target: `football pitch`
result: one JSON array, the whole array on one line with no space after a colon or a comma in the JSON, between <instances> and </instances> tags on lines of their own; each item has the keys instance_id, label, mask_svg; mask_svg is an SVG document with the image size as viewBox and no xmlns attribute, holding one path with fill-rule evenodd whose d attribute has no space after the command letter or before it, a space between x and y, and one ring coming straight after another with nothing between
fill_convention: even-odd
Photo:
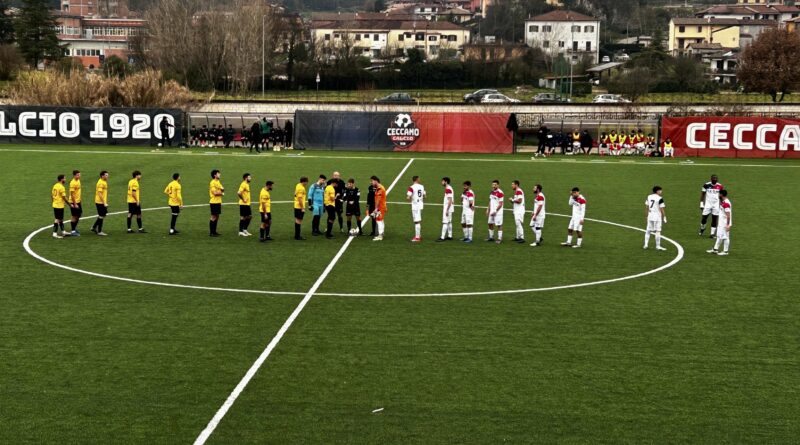
<instances>
[{"instance_id":1,"label":"football pitch","mask_svg":"<svg viewBox=\"0 0 800 445\"><path fill-rule=\"evenodd\" d=\"M496 156L400 153L286 152L257 155L112 147L23 146L1 145L0 224L0 443L206 443L210 444L301 443L395 444L488 443L796 443L800 434L800 276L796 271L800 238L793 226L800 216L793 194L800 186L800 162L785 160L656 160L632 158ZM356 180L364 202L370 176L377 175L389 191L385 241L349 236L335 228L335 239L310 236L310 214L303 223L304 242L293 240L293 190L300 176L330 175L334 170ZM542 183L548 202L542 247L514 243L514 219L506 212L503 244L487 243L486 207L494 178L509 197L512 180L520 179L530 212L535 183ZM713 173L729 192L734 210L730 257L709 255L714 240L698 236L700 189ZM476 197L475 243L433 242L441 233L442 176L450 176L458 198L463 180L471 180ZM265 180L274 180L271 243L239 236L235 194L244 172L252 173L254 201ZM73 168L82 171L84 211L80 237L52 239L50 189L59 173L70 178ZM667 217L665 251L642 249L646 197L654 185L663 186ZM588 201L583 249L565 249L569 191L577 185ZM140 170L145 234L125 234L126 186L133 170ZM101 170L110 171L107 238L92 235L94 185ZM422 243L410 243L414 230L404 192L417 174L427 190ZM213 168L220 169L226 191L218 238L208 237L208 182ZM170 213L163 190L174 172L181 172L185 207L178 221L179 236L168 236ZM532 241L527 214L524 235ZM460 199L453 220L460 221ZM249 231L258 230L257 213Z\"/></svg>"}]
</instances>

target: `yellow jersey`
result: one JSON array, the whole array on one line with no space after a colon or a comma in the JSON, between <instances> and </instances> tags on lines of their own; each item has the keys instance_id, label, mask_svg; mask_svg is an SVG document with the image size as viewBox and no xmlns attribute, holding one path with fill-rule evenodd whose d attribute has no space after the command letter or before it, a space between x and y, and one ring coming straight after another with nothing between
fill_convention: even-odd
<instances>
[{"instance_id":1,"label":"yellow jersey","mask_svg":"<svg viewBox=\"0 0 800 445\"><path fill-rule=\"evenodd\" d=\"M243 181L240 185L238 192L239 196L240 194L239 201L239 205L251 205L251 195L250 186L247 181Z\"/></svg>"},{"instance_id":2,"label":"yellow jersey","mask_svg":"<svg viewBox=\"0 0 800 445\"><path fill-rule=\"evenodd\" d=\"M96 186L95 203L97 204L108 205L108 185L106 179L101 178L97 181Z\"/></svg>"},{"instance_id":3,"label":"yellow jersey","mask_svg":"<svg viewBox=\"0 0 800 445\"><path fill-rule=\"evenodd\" d=\"M182 191L182 187L180 182L176 180L172 180L167 186L163 192L168 196L168 206L183 206Z\"/></svg>"},{"instance_id":4,"label":"yellow jersey","mask_svg":"<svg viewBox=\"0 0 800 445\"><path fill-rule=\"evenodd\" d=\"M333 185L329 185L325 188L324 195L324 206L335 206L336 189Z\"/></svg>"},{"instance_id":5,"label":"yellow jersey","mask_svg":"<svg viewBox=\"0 0 800 445\"><path fill-rule=\"evenodd\" d=\"M224 189L221 183L218 179L212 179L209 185L209 195L211 204L222 204L222 193Z\"/></svg>"},{"instance_id":6,"label":"yellow jersey","mask_svg":"<svg viewBox=\"0 0 800 445\"><path fill-rule=\"evenodd\" d=\"M135 177L129 181L127 191L127 202L130 203L136 203L136 204L140 203L140 193L139 182Z\"/></svg>"},{"instance_id":7,"label":"yellow jersey","mask_svg":"<svg viewBox=\"0 0 800 445\"><path fill-rule=\"evenodd\" d=\"M73 179L69 182L69 202L72 204L81 204L81 183L79 179Z\"/></svg>"},{"instance_id":8,"label":"yellow jersey","mask_svg":"<svg viewBox=\"0 0 800 445\"><path fill-rule=\"evenodd\" d=\"M262 213L271 213L271 197L270 193L266 188L262 188L260 192L259 199L259 211Z\"/></svg>"},{"instance_id":9,"label":"yellow jersey","mask_svg":"<svg viewBox=\"0 0 800 445\"><path fill-rule=\"evenodd\" d=\"M66 194L66 190L63 184L58 182L53 185L51 192L52 202L52 207L58 209L64 209L67 201Z\"/></svg>"},{"instance_id":10,"label":"yellow jersey","mask_svg":"<svg viewBox=\"0 0 800 445\"><path fill-rule=\"evenodd\" d=\"M302 183L298 183L295 188L294 197L294 209L304 209L306 204L306 196L307 192L305 188Z\"/></svg>"}]
</instances>

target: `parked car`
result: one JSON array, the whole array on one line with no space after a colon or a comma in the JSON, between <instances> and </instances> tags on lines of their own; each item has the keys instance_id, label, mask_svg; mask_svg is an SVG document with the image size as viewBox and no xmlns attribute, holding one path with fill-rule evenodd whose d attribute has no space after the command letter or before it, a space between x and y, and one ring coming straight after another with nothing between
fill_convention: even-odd
<instances>
[{"instance_id":1,"label":"parked car","mask_svg":"<svg viewBox=\"0 0 800 445\"><path fill-rule=\"evenodd\" d=\"M375 102L382 103L416 103L409 93L393 93L384 97L375 99Z\"/></svg>"},{"instance_id":2,"label":"parked car","mask_svg":"<svg viewBox=\"0 0 800 445\"><path fill-rule=\"evenodd\" d=\"M548 103L566 103L570 102L570 100L554 93L540 93L533 97L533 102L541 104Z\"/></svg>"},{"instance_id":3,"label":"parked car","mask_svg":"<svg viewBox=\"0 0 800 445\"><path fill-rule=\"evenodd\" d=\"M521 102L517 99L511 98L503 94L498 93L489 94L485 95L481 98L481 103L518 103Z\"/></svg>"},{"instance_id":4,"label":"parked car","mask_svg":"<svg viewBox=\"0 0 800 445\"><path fill-rule=\"evenodd\" d=\"M609 56L603 56L601 62L603 63L607 63L611 61Z\"/></svg>"},{"instance_id":5,"label":"parked car","mask_svg":"<svg viewBox=\"0 0 800 445\"><path fill-rule=\"evenodd\" d=\"M631 101L620 96L615 94L601 94L594 97L592 101L594 103L630 103Z\"/></svg>"},{"instance_id":6,"label":"parked car","mask_svg":"<svg viewBox=\"0 0 800 445\"><path fill-rule=\"evenodd\" d=\"M464 96L464 102L469 103L480 103L482 98L486 95L491 94L498 94L499 91L492 89L481 89L471 93L469 93Z\"/></svg>"}]
</instances>

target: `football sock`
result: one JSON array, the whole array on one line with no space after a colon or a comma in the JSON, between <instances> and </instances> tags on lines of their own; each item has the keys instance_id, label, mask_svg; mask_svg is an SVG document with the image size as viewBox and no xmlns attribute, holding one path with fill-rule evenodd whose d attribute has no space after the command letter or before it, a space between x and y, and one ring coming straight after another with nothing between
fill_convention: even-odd
<instances>
[{"instance_id":1,"label":"football sock","mask_svg":"<svg viewBox=\"0 0 800 445\"><path fill-rule=\"evenodd\" d=\"M447 234L447 224L444 224L442 228L442 233L441 238L444 239L446 238Z\"/></svg>"},{"instance_id":2,"label":"football sock","mask_svg":"<svg viewBox=\"0 0 800 445\"><path fill-rule=\"evenodd\" d=\"M374 218L372 218L371 221L371 227L373 235L376 232L377 223Z\"/></svg>"},{"instance_id":3,"label":"football sock","mask_svg":"<svg viewBox=\"0 0 800 445\"><path fill-rule=\"evenodd\" d=\"M568 235L566 242L567 244L571 244L572 242L572 235Z\"/></svg>"},{"instance_id":4,"label":"football sock","mask_svg":"<svg viewBox=\"0 0 800 445\"><path fill-rule=\"evenodd\" d=\"M316 233L320 232L320 221L321 217L319 216L314 216L312 222L312 232Z\"/></svg>"},{"instance_id":5,"label":"football sock","mask_svg":"<svg viewBox=\"0 0 800 445\"><path fill-rule=\"evenodd\" d=\"M327 236L331 236L332 234L333 225L334 225L333 221L329 220L327 223L327 227L326 234Z\"/></svg>"},{"instance_id":6,"label":"football sock","mask_svg":"<svg viewBox=\"0 0 800 445\"><path fill-rule=\"evenodd\" d=\"M378 221L377 223L378 235L383 236L384 232L385 224L383 221Z\"/></svg>"},{"instance_id":7,"label":"football sock","mask_svg":"<svg viewBox=\"0 0 800 445\"><path fill-rule=\"evenodd\" d=\"M70 221L71 231L75 231L76 225L76 223L72 221Z\"/></svg>"},{"instance_id":8,"label":"football sock","mask_svg":"<svg viewBox=\"0 0 800 445\"><path fill-rule=\"evenodd\" d=\"M657 247L661 247L661 236L659 232L656 232L655 237L656 248Z\"/></svg>"},{"instance_id":9,"label":"football sock","mask_svg":"<svg viewBox=\"0 0 800 445\"><path fill-rule=\"evenodd\" d=\"M98 232L102 232L104 222L104 218L98 218L97 225L97 230Z\"/></svg>"},{"instance_id":10,"label":"football sock","mask_svg":"<svg viewBox=\"0 0 800 445\"><path fill-rule=\"evenodd\" d=\"M415 223L415 234L416 238L420 238L421 236L421 224L419 223Z\"/></svg>"},{"instance_id":11,"label":"football sock","mask_svg":"<svg viewBox=\"0 0 800 445\"><path fill-rule=\"evenodd\" d=\"M245 230L249 230L249 226L250 226L252 219L250 218L246 218L244 222L244 228Z\"/></svg>"},{"instance_id":12,"label":"football sock","mask_svg":"<svg viewBox=\"0 0 800 445\"><path fill-rule=\"evenodd\" d=\"M474 228L471 227L468 229L469 239L471 239L473 238Z\"/></svg>"},{"instance_id":13,"label":"football sock","mask_svg":"<svg viewBox=\"0 0 800 445\"><path fill-rule=\"evenodd\" d=\"M536 237L536 241L538 244L541 240L542 234L542 229L537 227L535 231Z\"/></svg>"},{"instance_id":14,"label":"football sock","mask_svg":"<svg viewBox=\"0 0 800 445\"><path fill-rule=\"evenodd\" d=\"M209 230L210 234L214 234L215 232L215 225L214 221L209 220Z\"/></svg>"},{"instance_id":15,"label":"football sock","mask_svg":"<svg viewBox=\"0 0 800 445\"><path fill-rule=\"evenodd\" d=\"M447 225L447 236L448 238L452 238L453 234L453 227L452 222L449 222Z\"/></svg>"},{"instance_id":16,"label":"football sock","mask_svg":"<svg viewBox=\"0 0 800 445\"><path fill-rule=\"evenodd\" d=\"M141 218L137 218L136 221L137 221L137 225L140 230L142 229L142 220Z\"/></svg>"},{"instance_id":17,"label":"football sock","mask_svg":"<svg viewBox=\"0 0 800 445\"><path fill-rule=\"evenodd\" d=\"M240 219L239 222L239 232L243 232L244 228L244 220Z\"/></svg>"},{"instance_id":18,"label":"football sock","mask_svg":"<svg viewBox=\"0 0 800 445\"><path fill-rule=\"evenodd\" d=\"M723 250L724 248L724 252L728 252L730 244L730 240L729 239L725 239L723 243L724 245Z\"/></svg>"},{"instance_id":19,"label":"football sock","mask_svg":"<svg viewBox=\"0 0 800 445\"><path fill-rule=\"evenodd\" d=\"M351 221L349 220L348 219L347 224L348 234L352 229Z\"/></svg>"},{"instance_id":20,"label":"football sock","mask_svg":"<svg viewBox=\"0 0 800 445\"><path fill-rule=\"evenodd\" d=\"M131 229L131 225L132 219L129 215L129 217L127 217L127 229L129 230Z\"/></svg>"},{"instance_id":21,"label":"football sock","mask_svg":"<svg viewBox=\"0 0 800 445\"><path fill-rule=\"evenodd\" d=\"M721 240L718 238L717 238L714 245L713 249L715 250L719 250L720 242Z\"/></svg>"},{"instance_id":22,"label":"football sock","mask_svg":"<svg viewBox=\"0 0 800 445\"><path fill-rule=\"evenodd\" d=\"M357 220L357 225L359 232L359 234L363 234L362 223L361 219Z\"/></svg>"},{"instance_id":23,"label":"football sock","mask_svg":"<svg viewBox=\"0 0 800 445\"><path fill-rule=\"evenodd\" d=\"M716 227L712 227L711 230L710 235L712 236L716 235L717 229Z\"/></svg>"},{"instance_id":24,"label":"football sock","mask_svg":"<svg viewBox=\"0 0 800 445\"><path fill-rule=\"evenodd\" d=\"M264 230L265 237L269 237L270 236L270 232L271 224L267 224Z\"/></svg>"},{"instance_id":25,"label":"football sock","mask_svg":"<svg viewBox=\"0 0 800 445\"><path fill-rule=\"evenodd\" d=\"M176 215L172 215L171 218L170 228L173 230L175 229L176 224L178 216Z\"/></svg>"},{"instance_id":26,"label":"football sock","mask_svg":"<svg viewBox=\"0 0 800 445\"><path fill-rule=\"evenodd\" d=\"M295 238L300 238L300 233L301 225L297 223L295 223Z\"/></svg>"},{"instance_id":27,"label":"football sock","mask_svg":"<svg viewBox=\"0 0 800 445\"><path fill-rule=\"evenodd\" d=\"M266 229L262 228L260 228L259 235L260 239L264 239L266 236L265 231L266 233Z\"/></svg>"},{"instance_id":28,"label":"football sock","mask_svg":"<svg viewBox=\"0 0 800 445\"><path fill-rule=\"evenodd\" d=\"M498 230L497 233L497 240L502 240L503 236L503 232L502 230Z\"/></svg>"},{"instance_id":29,"label":"football sock","mask_svg":"<svg viewBox=\"0 0 800 445\"><path fill-rule=\"evenodd\" d=\"M59 228L59 224L58 223L54 223L53 233L57 233Z\"/></svg>"},{"instance_id":30,"label":"football sock","mask_svg":"<svg viewBox=\"0 0 800 445\"><path fill-rule=\"evenodd\" d=\"M488 238L492 239L494 236L494 231L493 229L489 229L488 234L489 232Z\"/></svg>"},{"instance_id":31,"label":"football sock","mask_svg":"<svg viewBox=\"0 0 800 445\"><path fill-rule=\"evenodd\" d=\"M650 236L651 234L650 230L646 230L645 233L644 243L644 247L648 247L649 243Z\"/></svg>"},{"instance_id":32,"label":"football sock","mask_svg":"<svg viewBox=\"0 0 800 445\"><path fill-rule=\"evenodd\" d=\"M577 246L581 246L582 242L582 237L578 237L576 242Z\"/></svg>"},{"instance_id":33,"label":"football sock","mask_svg":"<svg viewBox=\"0 0 800 445\"><path fill-rule=\"evenodd\" d=\"M342 213L338 213L337 215L339 228L342 229L343 227L343 218L341 214Z\"/></svg>"}]
</instances>

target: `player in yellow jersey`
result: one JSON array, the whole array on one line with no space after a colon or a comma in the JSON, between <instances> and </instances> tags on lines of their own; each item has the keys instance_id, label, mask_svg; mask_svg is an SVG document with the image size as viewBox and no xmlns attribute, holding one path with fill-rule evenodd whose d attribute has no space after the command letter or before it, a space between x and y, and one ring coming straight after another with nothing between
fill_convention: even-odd
<instances>
[{"instance_id":1,"label":"player in yellow jersey","mask_svg":"<svg viewBox=\"0 0 800 445\"><path fill-rule=\"evenodd\" d=\"M304 217L307 193L306 188L308 181L308 177L300 177L299 183L296 185L294 193L294 207L295 229L295 233L294 240L306 240L301 235L301 225Z\"/></svg>"},{"instance_id":2,"label":"player in yellow jersey","mask_svg":"<svg viewBox=\"0 0 800 445\"><path fill-rule=\"evenodd\" d=\"M222 212L222 198L224 195L224 188L220 182L221 172L217 169L211 170L211 180L209 186L210 219L209 227L210 231L210 236L217 237L221 235L217 232L218 219Z\"/></svg>"},{"instance_id":3,"label":"player in yellow jersey","mask_svg":"<svg viewBox=\"0 0 800 445\"><path fill-rule=\"evenodd\" d=\"M261 218L260 233L260 241L262 242L271 241L270 233L271 223L271 193L274 183L271 181L266 181L265 185L260 192L259 197L259 210Z\"/></svg>"},{"instance_id":4,"label":"player in yellow jersey","mask_svg":"<svg viewBox=\"0 0 800 445\"><path fill-rule=\"evenodd\" d=\"M171 218L169 234L174 235L180 233L176 228L177 219L183 206L182 187L179 173L175 173L171 176L173 180L165 187L164 193L168 196L168 202L171 212Z\"/></svg>"},{"instance_id":5,"label":"player in yellow jersey","mask_svg":"<svg viewBox=\"0 0 800 445\"><path fill-rule=\"evenodd\" d=\"M103 231L103 227L104 219L108 212L108 180L109 172L104 170L100 172L100 176L96 184L95 191L95 201L97 213L97 217L91 229L92 232L100 236L107 236Z\"/></svg>"},{"instance_id":6,"label":"player in yellow jersey","mask_svg":"<svg viewBox=\"0 0 800 445\"><path fill-rule=\"evenodd\" d=\"M68 202L70 208L71 214L70 227L71 225L70 236L81 236L77 229L78 223L82 215L81 194L81 174L79 170L73 170L73 177L69 183Z\"/></svg>"},{"instance_id":7,"label":"player in yellow jersey","mask_svg":"<svg viewBox=\"0 0 800 445\"><path fill-rule=\"evenodd\" d=\"M243 180L237 192L238 200L240 211L239 232L239 236L245 236L243 237L251 236L248 230L252 217L250 183L252 179L251 175L248 172L243 175Z\"/></svg>"},{"instance_id":8,"label":"player in yellow jersey","mask_svg":"<svg viewBox=\"0 0 800 445\"><path fill-rule=\"evenodd\" d=\"M325 235L327 239L333 238L332 231L333 225L337 215L336 204L337 192L336 188L339 182L335 179L332 179L327 182L327 185L324 191L323 200L325 209L328 217L327 224L327 229Z\"/></svg>"},{"instance_id":9,"label":"player in yellow jersey","mask_svg":"<svg viewBox=\"0 0 800 445\"><path fill-rule=\"evenodd\" d=\"M132 217L136 215L137 224L139 233L146 233L142 224L142 215L140 193L140 182L142 175L140 171L137 170L132 172L132 179L128 182L127 195L128 210L127 221L127 233L134 233L131 227Z\"/></svg>"},{"instance_id":10,"label":"player in yellow jersey","mask_svg":"<svg viewBox=\"0 0 800 445\"><path fill-rule=\"evenodd\" d=\"M57 181L53 186L51 190L51 197L54 214L53 238L59 239L69 235L65 232L63 223L64 215L64 210L68 199L66 194L66 190L64 186L65 182L65 175L62 174L57 176Z\"/></svg>"}]
</instances>

